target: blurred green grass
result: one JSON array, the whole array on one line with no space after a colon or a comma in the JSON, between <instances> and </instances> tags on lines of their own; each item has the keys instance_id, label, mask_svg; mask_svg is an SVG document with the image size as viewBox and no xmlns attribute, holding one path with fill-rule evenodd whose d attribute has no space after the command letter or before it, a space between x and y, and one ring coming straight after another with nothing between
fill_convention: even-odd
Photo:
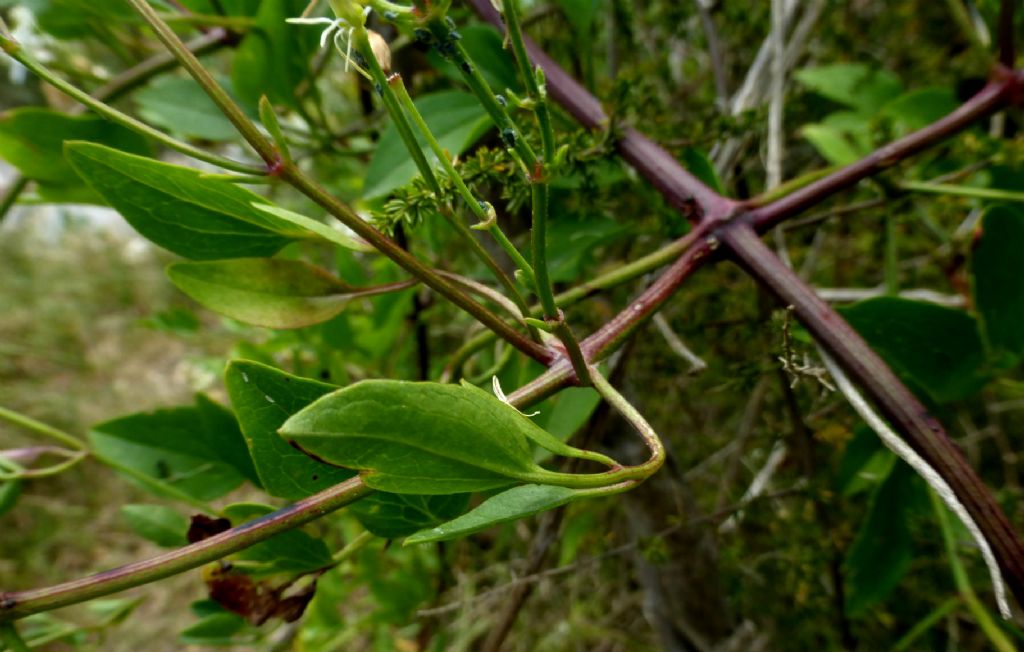
<instances>
[{"instance_id":1,"label":"blurred green grass","mask_svg":"<svg viewBox=\"0 0 1024 652\"><path fill-rule=\"evenodd\" d=\"M214 319L201 338L152 327L153 319L173 308L188 309L166 280L162 270L170 256L143 243L120 224L98 224L76 208L19 208L10 221L0 226L0 404L83 437L90 424L127 413L190 401L192 393L217 379L206 369L212 356L223 356L231 342ZM65 581L152 555L159 550L132 533L118 515L121 504L153 500L100 464L89 460L64 474L27 483L16 508L0 517L0 588L23 589ZM103 634L90 634L85 649L122 650L178 650L177 631L191 622L187 603L202 597L202 584L188 574L125 594L145 597L135 617ZM0 422L0 449L40 443L36 436ZM76 623L93 620L82 607L56 613ZM57 642L42 649L67 649Z\"/></svg>"}]
</instances>

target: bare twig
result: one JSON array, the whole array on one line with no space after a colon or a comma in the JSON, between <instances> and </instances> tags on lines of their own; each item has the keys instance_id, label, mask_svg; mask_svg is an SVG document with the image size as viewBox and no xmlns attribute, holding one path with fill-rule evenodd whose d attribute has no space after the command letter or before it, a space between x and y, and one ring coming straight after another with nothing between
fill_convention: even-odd
<instances>
[{"instance_id":1,"label":"bare twig","mask_svg":"<svg viewBox=\"0 0 1024 652\"><path fill-rule=\"evenodd\" d=\"M709 0L694 0L707 42L710 61L716 89L716 101L721 109L726 109L729 100L728 89L728 76L722 44L711 12L712 4Z\"/></svg>"},{"instance_id":2,"label":"bare twig","mask_svg":"<svg viewBox=\"0 0 1024 652\"><path fill-rule=\"evenodd\" d=\"M770 35L772 58L767 140L766 190L770 191L781 185L783 177L784 141L784 109L786 80L785 43L786 13L785 0L771 0L772 26ZM784 229L775 229L773 234L776 253L788 267L793 268L786 243Z\"/></svg>"},{"instance_id":3,"label":"bare twig","mask_svg":"<svg viewBox=\"0 0 1024 652\"><path fill-rule=\"evenodd\" d=\"M674 331L662 313L659 313L654 316L653 321L658 330L665 340L670 350L689 364L690 368L687 373L690 375L696 375L707 369L707 363L689 349L679 336Z\"/></svg>"}]
</instances>

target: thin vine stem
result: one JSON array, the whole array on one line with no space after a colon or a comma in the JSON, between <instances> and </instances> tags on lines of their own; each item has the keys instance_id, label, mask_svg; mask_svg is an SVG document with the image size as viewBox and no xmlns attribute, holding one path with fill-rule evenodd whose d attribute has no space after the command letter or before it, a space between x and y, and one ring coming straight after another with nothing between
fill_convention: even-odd
<instances>
[{"instance_id":1,"label":"thin vine stem","mask_svg":"<svg viewBox=\"0 0 1024 652\"><path fill-rule=\"evenodd\" d=\"M629 422L643 439L650 453L650 459L642 465L649 476L658 470L664 463L666 456L664 445L654 429L637 409L602 375L596 369L592 369L591 377L593 378L594 387L609 404L624 418Z\"/></svg>"},{"instance_id":2,"label":"thin vine stem","mask_svg":"<svg viewBox=\"0 0 1024 652\"><path fill-rule=\"evenodd\" d=\"M94 99L108 104L131 92L155 76L176 66L178 61L168 52L162 51L135 65L121 72L90 93ZM186 43L187 47L198 55L209 53L228 44L231 35L223 29L215 29ZM4 220L30 183L30 179L17 174L11 181L9 186L0 196L0 223ZM78 104L69 112L74 115L85 113L87 108L84 104Z\"/></svg>"},{"instance_id":3,"label":"thin vine stem","mask_svg":"<svg viewBox=\"0 0 1024 652\"><path fill-rule=\"evenodd\" d=\"M57 475L74 467L88 457L89 453L86 451L77 451L64 456L68 458L64 461L43 468L33 469L12 468L8 471L0 471L0 481L5 482L32 479L40 479ZM0 460L3 460L2 454Z\"/></svg>"},{"instance_id":4,"label":"thin vine stem","mask_svg":"<svg viewBox=\"0 0 1024 652\"><path fill-rule=\"evenodd\" d=\"M447 153L436 139L413 101L399 75L396 82L391 82L400 102L414 122L450 178L459 194L469 209L480 222L472 228L478 229L485 227L520 270L526 273L532 284L533 276L533 269L516 247L512 244L498 224L493 212L493 208L474 197L455 167Z\"/></svg>"},{"instance_id":5,"label":"thin vine stem","mask_svg":"<svg viewBox=\"0 0 1024 652\"><path fill-rule=\"evenodd\" d=\"M560 317L548 272L547 259L547 226L550 203L549 177L554 163L554 136L545 92L538 83L537 75L526 52L519 15L517 0L502 0L503 14L505 18L506 32L533 105L533 110L540 127L544 160L533 162L529 181L532 187L533 221L531 234L532 258L537 292L547 318L554 320ZM587 376L587 368L585 360L580 367L576 365L577 356L573 356L578 375ZM578 352L578 346L562 340L571 353L574 346Z\"/></svg>"},{"instance_id":6,"label":"thin vine stem","mask_svg":"<svg viewBox=\"0 0 1024 652\"><path fill-rule=\"evenodd\" d=\"M0 593L0 622L11 621L32 614L86 601L165 578L195 568L251 546L272 536L301 526L343 507L372 492L357 476L255 521L247 523L185 547L84 578L48 587L24 591Z\"/></svg>"},{"instance_id":7,"label":"thin vine stem","mask_svg":"<svg viewBox=\"0 0 1024 652\"><path fill-rule=\"evenodd\" d=\"M265 174L265 169L229 159L209 152L201 148L176 139L161 131L98 100L60 77L54 72L33 58L17 42L3 38L0 48L34 74L78 102L86 106L95 113L170 148L191 157L225 169L248 174Z\"/></svg>"},{"instance_id":8,"label":"thin vine stem","mask_svg":"<svg viewBox=\"0 0 1024 652\"><path fill-rule=\"evenodd\" d=\"M64 431L32 418L15 411L0 406L0 418L8 422L33 432L55 440L77 451L87 451L88 447L84 441Z\"/></svg>"},{"instance_id":9,"label":"thin vine stem","mask_svg":"<svg viewBox=\"0 0 1024 652\"><path fill-rule=\"evenodd\" d=\"M283 160L271 141L266 138L177 36L159 17L145 0L128 0L187 71L198 83L245 139L281 178L351 229L358 235L425 284L471 315L524 353L544 364L550 363L556 357L550 350L520 333L495 314L444 279L389 238L366 222L350 207L329 193L296 165Z\"/></svg>"},{"instance_id":10,"label":"thin vine stem","mask_svg":"<svg viewBox=\"0 0 1024 652\"><path fill-rule=\"evenodd\" d=\"M541 126L544 155L544 160L538 158L511 117L504 103L498 99L467 52L443 20L435 19L429 23L434 38L438 40L440 53L453 60L467 84L498 127L507 148L518 155L525 168L526 181L531 185L532 226L531 231L531 262L533 283L541 304L542 314L549 325L549 330L559 338L571 363L578 383L582 385L590 385L589 365L585 354L559 308L555 298L547 266L547 224L550 205L550 192L548 175L554 158L554 139L545 97L530 66L518 21L514 23L520 47L516 57L526 81ZM508 27L511 40L516 41L511 19ZM510 6L505 10L515 12L515 8Z\"/></svg>"},{"instance_id":11,"label":"thin vine stem","mask_svg":"<svg viewBox=\"0 0 1024 652\"><path fill-rule=\"evenodd\" d=\"M481 207L472 197L443 149L439 144L409 95L400 75L386 76L370 49L364 29L356 32L357 46L365 58L368 54L370 73L378 86L392 120L432 192L441 200L444 194L435 173L426 159L409 123L410 118L452 180L465 189L466 202L480 212ZM455 215L446 209L441 209L447 220L470 246L474 253L490 270L522 312L528 311L528 304L515 283L480 243L469 228ZM531 329L531 335L535 341L540 341L539 335Z\"/></svg>"}]
</instances>

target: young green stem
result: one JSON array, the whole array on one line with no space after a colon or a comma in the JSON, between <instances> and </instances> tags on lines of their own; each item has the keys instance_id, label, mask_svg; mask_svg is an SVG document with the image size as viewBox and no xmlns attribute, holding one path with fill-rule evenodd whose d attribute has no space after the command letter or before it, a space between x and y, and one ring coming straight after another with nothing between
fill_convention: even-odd
<instances>
[{"instance_id":1,"label":"young green stem","mask_svg":"<svg viewBox=\"0 0 1024 652\"><path fill-rule=\"evenodd\" d=\"M349 559L377 538L377 537L368 531L364 531L349 542L340 550L332 556L332 565L336 566L348 560Z\"/></svg>"},{"instance_id":2,"label":"young green stem","mask_svg":"<svg viewBox=\"0 0 1024 652\"><path fill-rule=\"evenodd\" d=\"M4 40L1 44L4 51L34 74L70 97L84 105L97 114L156 141L165 146L202 161L233 171L251 174L265 174L264 169L235 161L210 153L203 149L178 140L98 100L64 80L51 70L34 59L16 42Z\"/></svg>"},{"instance_id":3,"label":"young green stem","mask_svg":"<svg viewBox=\"0 0 1024 652\"><path fill-rule=\"evenodd\" d=\"M86 451L77 451L66 455L66 460L44 468L32 469L23 469L13 464L0 464L0 465L10 470L0 471L0 482L4 482L31 479L40 479L57 475L75 466L82 461L90 454ZM3 458L0 454L0 461L9 462Z\"/></svg>"},{"instance_id":4,"label":"young green stem","mask_svg":"<svg viewBox=\"0 0 1024 652\"><path fill-rule=\"evenodd\" d=\"M546 234L550 199L548 183L554 156L554 137L546 97L537 80L537 75L526 52L516 0L503 0L506 31L522 76L526 85L541 132L543 161L524 159L531 171L533 215L532 233L532 261L535 272L537 292L546 316L552 319L557 317L557 309L547 268Z\"/></svg>"},{"instance_id":5,"label":"young green stem","mask_svg":"<svg viewBox=\"0 0 1024 652\"><path fill-rule=\"evenodd\" d=\"M530 96L534 103L534 108L540 128L544 155L544 162L550 165L554 157L554 138L546 96L546 92L537 81L537 74L528 55L525 44L519 15L518 0L503 0L504 16L507 29L507 34L511 43L514 55L526 84Z\"/></svg>"},{"instance_id":6,"label":"young green stem","mask_svg":"<svg viewBox=\"0 0 1024 652\"><path fill-rule=\"evenodd\" d=\"M435 19L429 22L428 27L432 35L439 43L438 48L442 55L450 59L459 71L464 81L494 122L507 146L516 152L529 169L538 162L538 158L512 119L504 105L500 102L463 46L443 20Z\"/></svg>"},{"instance_id":7,"label":"young green stem","mask_svg":"<svg viewBox=\"0 0 1024 652\"><path fill-rule=\"evenodd\" d=\"M87 451L88 447L82 440L68 433L15 411L0 407L0 418L14 424L36 433L53 439L77 451Z\"/></svg>"},{"instance_id":8,"label":"young green stem","mask_svg":"<svg viewBox=\"0 0 1024 652\"><path fill-rule=\"evenodd\" d=\"M633 405L615 389L613 385L601 374L594 368L591 374L595 388L608 403L624 418L629 422L643 439L651 454L649 460L643 464L635 468L644 470L644 478L648 477L654 473L663 465L666 455L664 446L656 432L653 428Z\"/></svg>"},{"instance_id":9,"label":"young green stem","mask_svg":"<svg viewBox=\"0 0 1024 652\"><path fill-rule=\"evenodd\" d=\"M146 0L128 0L137 13L149 24L159 39L196 81L268 166L273 166L279 162L280 156L273 144L264 136L243 111L203 66L198 59L152 8Z\"/></svg>"},{"instance_id":10,"label":"young green stem","mask_svg":"<svg viewBox=\"0 0 1024 652\"><path fill-rule=\"evenodd\" d=\"M594 489L601 493L615 493L645 480L652 475L664 464L666 454L663 444L655 431L634 406L619 393L595 368L590 368L590 374L595 390L630 423L643 439L650 452L650 456L646 462L633 466L618 467L604 473L588 474L579 474L544 471L519 478L525 481L562 486L577 489ZM602 455L590 453L579 457L607 463L611 460ZM509 400L521 401L523 399L510 396Z\"/></svg>"},{"instance_id":11,"label":"young green stem","mask_svg":"<svg viewBox=\"0 0 1024 652\"><path fill-rule=\"evenodd\" d=\"M366 29L361 27L353 33L356 48L365 60L370 74L378 89L392 121L429 188L441 200L443 193L440 184L409 124L411 117L439 160L451 167L448 158L413 103L406 90L400 76L387 77L372 50ZM470 229L447 209L442 209L442 214L470 247L473 252L492 272L524 313L528 308L526 301L513 281L480 243ZM454 179L459 177L452 167L450 175ZM540 341L535 332L530 331L535 341Z\"/></svg>"},{"instance_id":12,"label":"young green stem","mask_svg":"<svg viewBox=\"0 0 1024 652\"><path fill-rule=\"evenodd\" d=\"M454 166L447 153L436 139L412 100L404 84L399 76L397 83L391 83L400 102L426 140L455 186L457 191L469 209L477 218L486 228L519 269L523 270L529 278L533 279L533 269L519 251L508 239L493 216L489 214L482 203L475 198Z\"/></svg>"},{"instance_id":13,"label":"young green stem","mask_svg":"<svg viewBox=\"0 0 1024 652\"><path fill-rule=\"evenodd\" d=\"M283 160L271 141L262 134L169 27L162 21L145 0L128 0L138 13L147 21L168 48L232 123L243 137L278 174L285 181L324 209L381 252L433 289L531 357L546 365L555 358L551 351L521 334L488 309L443 279L432 270L362 219L348 206L326 191L294 164Z\"/></svg>"},{"instance_id":14,"label":"young green stem","mask_svg":"<svg viewBox=\"0 0 1024 652\"><path fill-rule=\"evenodd\" d=\"M564 314L560 309L556 309L558 315L553 330L554 334L559 337L565 348L576 376L577 382L582 386L591 386L593 382L590 367L577 339L571 328L564 318Z\"/></svg>"},{"instance_id":15,"label":"young green stem","mask_svg":"<svg viewBox=\"0 0 1024 652\"><path fill-rule=\"evenodd\" d=\"M647 274L675 260L691 246L697 239L695 231L653 252L561 293L555 297L557 305L564 306L574 305L600 291L612 288ZM484 332L468 341L453 354L446 367L446 377L452 377L466 360L475 353L495 340L495 335L491 332ZM542 316L543 310L542 306L534 306L530 311L529 316L538 317Z\"/></svg>"}]
</instances>

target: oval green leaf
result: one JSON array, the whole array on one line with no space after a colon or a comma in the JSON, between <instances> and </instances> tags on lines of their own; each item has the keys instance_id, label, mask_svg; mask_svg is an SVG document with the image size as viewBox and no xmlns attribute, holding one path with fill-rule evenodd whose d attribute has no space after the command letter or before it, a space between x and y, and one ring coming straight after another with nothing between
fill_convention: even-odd
<instances>
[{"instance_id":1,"label":"oval green leaf","mask_svg":"<svg viewBox=\"0 0 1024 652\"><path fill-rule=\"evenodd\" d=\"M469 495L465 493L445 495L414 495L376 492L352 504L347 508L369 532L379 537L390 539L400 538L437 525L455 517L462 513L468 505Z\"/></svg>"},{"instance_id":2,"label":"oval green leaf","mask_svg":"<svg viewBox=\"0 0 1024 652\"><path fill-rule=\"evenodd\" d=\"M985 357L976 320L965 312L928 303L891 297L881 297L856 303L839 311L878 353L906 380L926 391L935 402L941 403L963 399L975 392L987 381L983 369Z\"/></svg>"},{"instance_id":3,"label":"oval green leaf","mask_svg":"<svg viewBox=\"0 0 1024 652\"><path fill-rule=\"evenodd\" d=\"M121 516L136 533L146 539L162 547L178 547L189 545L186 536L189 525L189 519L168 506L149 504L127 504L120 508Z\"/></svg>"},{"instance_id":4,"label":"oval green leaf","mask_svg":"<svg viewBox=\"0 0 1024 652\"><path fill-rule=\"evenodd\" d=\"M436 527L422 530L406 539L402 545L442 541L463 537L499 524L527 517L567 504L578 493L574 490L558 486L529 484L512 488L489 498L467 514Z\"/></svg>"},{"instance_id":5,"label":"oval green leaf","mask_svg":"<svg viewBox=\"0 0 1024 652\"><path fill-rule=\"evenodd\" d=\"M131 415L95 425L89 434L90 447L95 457L111 466L136 483L158 495L186 500L190 498L206 501L220 497L238 487L245 479L240 471L224 460L216 439L217 433L208 432L199 409L194 407L181 407Z\"/></svg>"},{"instance_id":6,"label":"oval green leaf","mask_svg":"<svg viewBox=\"0 0 1024 652\"><path fill-rule=\"evenodd\" d=\"M252 325L282 329L302 328L329 320L341 312L352 298L359 296L360 292L321 269L301 261L263 258L201 262L183 262L170 265L167 269L168 278L183 292L210 310Z\"/></svg>"},{"instance_id":7,"label":"oval green leaf","mask_svg":"<svg viewBox=\"0 0 1024 652\"><path fill-rule=\"evenodd\" d=\"M454 156L461 154L480 138L492 125L491 120L473 95L459 91L444 91L419 97L414 103L441 146ZM393 190L409 183L419 174L417 168L394 125L389 125L383 133L369 165L364 183L364 197L368 199L384 196ZM423 151L428 151L425 139L418 131L416 135ZM432 154L427 153L428 160L433 160Z\"/></svg>"},{"instance_id":8,"label":"oval green leaf","mask_svg":"<svg viewBox=\"0 0 1024 652\"><path fill-rule=\"evenodd\" d=\"M308 236L290 223L254 209L251 203L264 201L259 195L222 179L204 177L199 170L164 163L90 143L72 142L65 145L65 156L78 174L112 206L143 236L158 245L186 258L204 260L266 256L272 255L290 242Z\"/></svg>"},{"instance_id":9,"label":"oval green leaf","mask_svg":"<svg viewBox=\"0 0 1024 652\"><path fill-rule=\"evenodd\" d=\"M368 486L393 493L442 494L479 491L510 485L517 480L533 481L551 474L535 464L525 430L537 427L515 409L476 387L370 379L325 396L289 419L279 432L298 448L330 464L360 470Z\"/></svg>"},{"instance_id":10,"label":"oval green leaf","mask_svg":"<svg viewBox=\"0 0 1024 652\"><path fill-rule=\"evenodd\" d=\"M350 235L342 231L303 215L277 206L255 201L252 205L255 209L295 225L325 240L344 248L362 252L373 252L377 251L372 245L354 235Z\"/></svg>"},{"instance_id":11,"label":"oval green leaf","mask_svg":"<svg viewBox=\"0 0 1024 652\"><path fill-rule=\"evenodd\" d=\"M900 463L892 471L883 483L877 487L872 496L869 512L856 537L847 552L843 564L848 586L845 598L845 611L851 618L863 615L870 607L885 599L899 583L909 569L913 558L913 540L909 525L909 515L920 510L926 499L923 491L924 485L907 465Z\"/></svg>"},{"instance_id":12,"label":"oval green leaf","mask_svg":"<svg viewBox=\"0 0 1024 652\"><path fill-rule=\"evenodd\" d=\"M243 360L232 360L228 365L225 374L225 384L260 480L268 495L292 501L302 499L352 477L352 471L327 465L300 453L286 443L276 432L288 418L319 398L336 390L337 386L293 375L260 363Z\"/></svg>"},{"instance_id":13,"label":"oval green leaf","mask_svg":"<svg viewBox=\"0 0 1024 652\"><path fill-rule=\"evenodd\" d=\"M982 323L987 345L991 351L1016 359L1024 354L1024 259L1020 256L1024 242L1024 212L1008 206L994 206L986 212L981 223L981 235L972 251L971 266L975 304Z\"/></svg>"},{"instance_id":14,"label":"oval green leaf","mask_svg":"<svg viewBox=\"0 0 1024 652\"><path fill-rule=\"evenodd\" d=\"M137 153L147 153L149 149L145 139L123 126L95 116L75 116L37 107L27 107L3 112L0 116L0 157L18 169L21 174L38 182L59 186L81 186L81 181L65 159L63 149L64 142L74 140L96 142Z\"/></svg>"}]
</instances>

